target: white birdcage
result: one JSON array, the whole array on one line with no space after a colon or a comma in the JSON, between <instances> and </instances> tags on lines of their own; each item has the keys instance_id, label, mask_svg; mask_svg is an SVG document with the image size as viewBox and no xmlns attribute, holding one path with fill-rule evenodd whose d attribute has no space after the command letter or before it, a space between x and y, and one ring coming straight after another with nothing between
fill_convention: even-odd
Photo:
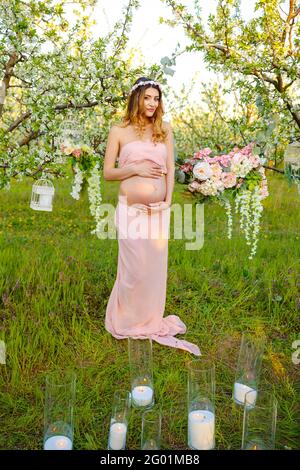
<instances>
[{"instance_id":1,"label":"white birdcage","mask_svg":"<svg viewBox=\"0 0 300 470\"><path fill-rule=\"evenodd\" d=\"M77 123L71 120L68 120L63 123L62 127L62 131L61 138L60 140L62 145L66 147L79 147L82 145L83 141L83 134L82 130Z\"/></svg>"},{"instance_id":2,"label":"white birdcage","mask_svg":"<svg viewBox=\"0 0 300 470\"><path fill-rule=\"evenodd\" d=\"M52 202L55 190L54 186L50 180L41 178L35 183L32 188L32 193L30 207L35 210L42 211L52 211Z\"/></svg>"}]
</instances>

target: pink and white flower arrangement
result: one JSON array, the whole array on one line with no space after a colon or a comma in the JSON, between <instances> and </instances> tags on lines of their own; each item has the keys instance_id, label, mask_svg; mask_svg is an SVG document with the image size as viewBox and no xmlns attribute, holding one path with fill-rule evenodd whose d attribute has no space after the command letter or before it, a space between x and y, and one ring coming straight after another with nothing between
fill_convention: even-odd
<instances>
[{"instance_id":1,"label":"pink and white flower arrangement","mask_svg":"<svg viewBox=\"0 0 300 470\"><path fill-rule=\"evenodd\" d=\"M209 147L194 153L193 158L186 159L179 169L192 177L188 186L188 191L200 193L204 196L215 196L229 189L239 189L248 185L253 186L252 180L256 180L255 187L258 183L260 187L260 195L262 199L267 196L267 185L264 170L259 156L253 154L252 151L254 144L252 143L241 149L236 147L227 155L223 154L219 156L211 156L212 151ZM254 173L261 175L258 182ZM195 182L199 184L192 184Z\"/></svg>"},{"instance_id":2,"label":"pink and white flower arrangement","mask_svg":"<svg viewBox=\"0 0 300 470\"><path fill-rule=\"evenodd\" d=\"M220 202L225 208L228 221L228 238L231 238L232 230L232 210L230 199L234 198L236 201L236 213L240 213L240 226L245 235L247 244L251 246L251 251L249 259L252 259L256 251L258 236L260 219L263 208L261 201L268 196L268 186L261 158L253 153L254 142L241 149L236 147L227 154L212 156L212 150L208 147L195 152L192 158L186 159L179 169L186 174L188 178L188 184L187 189L203 201L207 199L213 198Z\"/></svg>"}]
</instances>

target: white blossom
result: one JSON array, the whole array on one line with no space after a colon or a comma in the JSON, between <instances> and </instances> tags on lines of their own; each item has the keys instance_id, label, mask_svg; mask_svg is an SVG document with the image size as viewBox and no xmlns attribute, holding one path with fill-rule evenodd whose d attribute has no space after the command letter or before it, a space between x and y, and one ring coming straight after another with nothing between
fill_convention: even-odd
<instances>
[{"instance_id":1,"label":"white blossom","mask_svg":"<svg viewBox=\"0 0 300 470\"><path fill-rule=\"evenodd\" d=\"M236 196L235 203L235 212L240 214L240 227L243 232L245 236L247 245L250 246L250 254L248 258L252 259L256 252L258 240L258 236L260 228L260 220L263 210L263 206L261 202L261 197L259 193L259 188L257 185L253 191L247 190L243 190L240 194Z\"/></svg>"},{"instance_id":2,"label":"white blossom","mask_svg":"<svg viewBox=\"0 0 300 470\"><path fill-rule=\"evenodd\" d=\"M100 236L103 232L103 224L105 219L101 219L101 205L102 201L101 188L101 172L99 168L99 163L97 162L91 172L91 176L88 179L88 194L90 205L90 211L92 215L95 219L96 225L95 229L91 231L91 234L95 234L100 238Z\"/></svg>"},{"instance_id":3,"label":"white blossom","mask_svg":"<svg viewBox=\"0 0 300 470\"><path fill-rule=\"evenodd\" d=\"M74 199L79 200L80 196L80 192L82 187L83 177L83 173L80 169L77 163L74 167L75 174L74 181L72 188L71 195Z\"/></svg>"}]
</instances>

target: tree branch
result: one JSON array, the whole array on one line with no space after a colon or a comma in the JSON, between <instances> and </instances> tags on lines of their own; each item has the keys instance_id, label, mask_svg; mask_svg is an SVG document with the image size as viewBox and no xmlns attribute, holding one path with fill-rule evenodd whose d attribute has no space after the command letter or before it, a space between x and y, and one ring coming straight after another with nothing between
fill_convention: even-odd
<instances>
[{"instance_id":1,"label":"tree branch","mask_svg":"<svg viewBox=\"0 0 300 470\"><path fill-rule=\"evenodd\" d=\"M31 113L29 112L27 112L22 115L11 124L9 128L8 128L6 132L11 132L16 128L18 127L20 123L21 123L29 117L30 117Z\"/></svg>"},{"instance_id":2,"label":"tree branch","mask_svg":"<svg viewBox=\"0 0 300 470\"><path fill-rule=\"evenodd\" d=\"M266 169L268 169L279 173L284 174L284 171L276 168L275 167L271 167L266 165L261 165Z\"/></svg>"},{"instance_id":3,"label":"tree branch","mask_svg":"<svg viewBox=\"0 0 300 470\"><path fill-rule=\"evenodd\" d=\"M273 84L276 89L278 90L278 82L270 77L264 73L255 69L254 69L247 75L253 75L260 79L261 80L266 81L269 83Z\"/></svg>"},{"instance_id":4,"label":"tree branch","mask_svg":"<svg viewBox=\"0 0 300 470\"><path fill-rule=\"evenodd\" d=\"M35 139L41 135L45 134L45 132L39 131L32 131L32 132L23 138L17 145L19 147L21 147L25 145L28 145L30 141ZM12 149L16 147L14 147L9 148Z\"/></svg>"},{"instance_id":5,"label":"tree branch","mask_svg":"<svg viewBox=\"0 0 300 470\"><path fill-rule=\"evenodd\" d=\"M295 6L296 0L289 0L289 12L287 18L285 22L285 27L282 36L281 40L283 45L285 45L286 37L288 33L288 29L289 31L289 38L291 42L291 31L293 27L294 23L294 19L299 15L300 11L300 7L296 9L295 10ZM292 50L291 43L290 41L290 51ZM292 24L289 23L292 21Z\"/></svg>"},{"instance_id":6,"label":"tree branch","mask_svg":"<svg viewBox=\"0 0 300 470\"><path fill-rule=\"evenodd\" d=\"M22 78L21 78L18 76L13 72L12 71L11 76L21 81L30 86L32 86L32 83Z\"/></svg>"},{"instance_id":7,"label":"tree branch","mask_svg":"<svg viewBox=\"0 0 300 470\"><path fill-rule=\"evenodd\" d=\"M131 5L132 0L129 0L128 3L126 11L125 18L123 25L122 31L120 35L119 34L119 39L116 46L113 56L114 58L118 52L118 49L121 43L122 43L122 39L124 35L126 28L126 26L129 21L130 17L129 13L132 6Z\"/></svg>"},{"instance_id":8,"label":"tree branch","mask_svg":"<svg viewBox=\"0 0 300 470\"><path fill-rule=\"evenodd\" d=\"M287 98L283 97L283 99L286 104L288 109L292 115L298 126L300 129L300 113L295 111L292 105Z\"/></svg>"},{"instance_id":9,"label":"tree branch","mask_svg":"<svg viewBox=\"0 0 300 470\"><path fill-rule=\"evenodd\" d=\"M16 52L15 52L11 54L5 67L5 71L0 90L0 117L1 117L3 113L4 103L6 98L7 92L11 78L14 66L18 61L18 56Z\"/></svg>"}]
</instances>

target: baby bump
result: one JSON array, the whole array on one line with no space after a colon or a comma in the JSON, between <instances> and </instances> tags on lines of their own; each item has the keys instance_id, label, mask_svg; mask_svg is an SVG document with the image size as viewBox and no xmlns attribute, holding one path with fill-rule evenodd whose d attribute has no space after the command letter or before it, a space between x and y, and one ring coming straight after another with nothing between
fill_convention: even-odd
<instances>
[{"instance_id":1,"label":"baby bump","mask_svg":"<svg viewBox=\"0 0 300 470\"><path fill-rule=\"evenodd\" d=\"M152 178L137 176L133 176L122 181L119 190L119 194L127 197L127 204L129 205L137 203L148 204L154 202L158 202L164 200L166 193L166 176L164 175L158 178Z\"/></svg>"}]
</instances>

